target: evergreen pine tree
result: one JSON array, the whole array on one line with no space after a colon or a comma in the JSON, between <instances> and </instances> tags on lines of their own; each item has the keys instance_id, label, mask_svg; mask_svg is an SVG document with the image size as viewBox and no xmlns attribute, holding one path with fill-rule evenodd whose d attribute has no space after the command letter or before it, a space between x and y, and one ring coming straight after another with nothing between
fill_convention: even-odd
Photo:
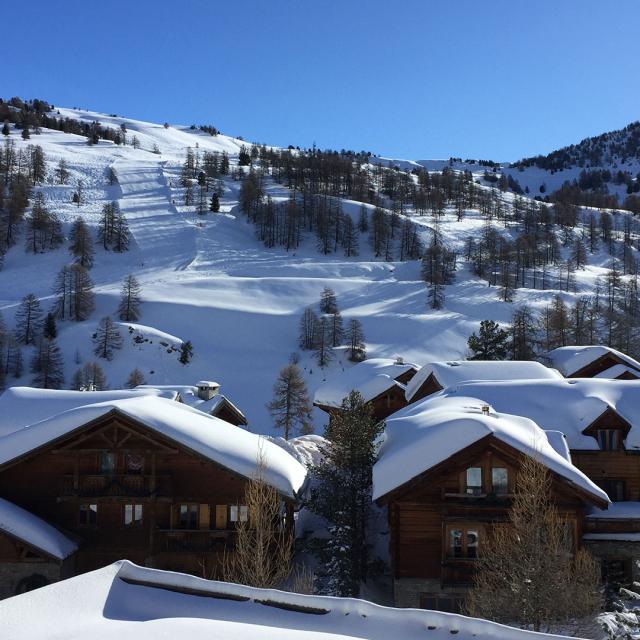
<instances>
[{"instance_id":1,"label":"evergreen pine tree","mask_svg":"<svg viewBox=\"0 0 640 640\"><path fill-rule=\"evenodd\" d=\"M356 362L361 362L366 358L366 354L364 340L364 335L361 323L356 319L351 319L348 324L347 331L347 341L349 348L349 360Z\"/></svg>"},{"instance_id":2,"label":"evergreen pine tree","mask_svg":"<svg viewBox=\"0 0 640 640\"><path fill-rule=\"evenodd\" d=\"M119 319L128 322L136 322L140 317L140 307L141 303L140 294L141 289L136 277L130 274L124 279L121 290L121 298L118 310L118 315Z\"/></svg>"},{"instance_id":3,"label":"evergreen pine tree","mask_svg":"<svg viewBox=\"0 0 640 640\"><path fill-rule=\"evenodd\" d=\"M57 328L55 318L53 313L49 312L45 318L43 329L43 337L50 340L57 338Z\"/></svg>"},{"instance_id":4,"label":"evergreen pine tree","mask_svg":"<svg viewBox=\"0 0 640 640\"><path fill-rule=\"evenodd\" d=\"M43 338L39 342L36 353L33 358L31 368L34 375L32 383L35 387L47 389L61 389L64 383L63 362L62 353L54 340L48 340Z\"/></svg>"},{"instance_id":5,"label":"evergreen pine tree","mask_svg":"<svg viewBox=\"0 0 640 640\"><path fill-rule=\"evenodd\" d=\"M7 136L11 135L10 134L10 131L8 122L6 121L5 121L2 128L2 135Z\"/></svg>"},{"instance_id":6,"label":"evergreen pine tree","mask_svg":"<svg viewBox=\"0 0 640 640\"><path fill-rule=\"evenodd\" d=\"M311 467L311 498L307 507L328 522L329 538L320 550L322 591L333 595L347 597L359 597L360 586L367 578L371 562L371 551L367 534L371 513L372 468L376 458L376 442L385 425L375 420L370 405L366 404L360 394L354 391L344 400L340 411L335 414L326 430L326 443L322 448L322 462Z\"/></svg>"},{"instance_id":7,"label":"evergreen pine tree","mask_svg":"<svg viewBox=\"0 0 640 640\"><path fill-rule=\"evenodd\" d=\"M294 364L288 364L280 372L273 389L274 395L273 399L267 406L276 427L283 430L283 436L287 440L294 434L307 434L312 431L311 416L311 405L306 386L299 367Z\"/></svg>"},{"instance_id":8,"label":"evergreen pine tree","mask_svg":"<svg viewBox=\"0 0 640 640\"><path fill-rule=\"evenodd\" d=\"M193 347L191 341L187 340L181 344L180 351L179 362L184 365L188 364L192 358L193 354Z\"/></svg>"},{"instance_id":9,"label":"evergreen pine tree","mask_svg":"<svg viewBox=\"0 0 640 640\"><path fill-rule=\"evenodd\" d=\"M43 313L38 298L33 294L27 294L22 300L15 316L16 328L15 332L16 338L19 342L26 345L34 343L37 336L41 333Z\"/></svg>"},{"instance_id":10,"label":"evergreen pine tree","mask_svg":"<svg viewBox=\"0 0 640 640\"><path fill-rule=\"evenodd\" d=\"M94 345L94 354L99 357L108 360L112 360L115 350L121 349L123 342L122 337L118 328L109 316L104 316L99 323L97 329L92 338Z\"/></svg>"},{"instance_id":11,"label":"evergreen pine tree","mask_svg":"<svg viewBox=\"0 0 640 640\"><path fill-rule=\"evenodd\" d=\"M469 349L472 351L472 355L467 359L472 360L505 360L507 352L509 332L501 328L498 323L492 320L483 320L480 324L480 328L478 334L474 333L469 337L468 342Z\"/></svg>"},{"instance_id":12,"label":"evergreen pine tree","mask_svg":"<svg viewBox=\"0 0 640 640\"><path fill-rule=\"evenodd\" d=\"M220 211L220 205L218 193L214 192L211 198L210 205L210 211L212 212L216 212L216 213Z\"/></svg>"},{"instance_id":13,"label":"evergreen pine tree","mask_svg":"<svg viewBox=\"0 0 640 640\"><path fill-rule=\"evenodd\" d=\"M69 251L74 257L76 262L86 269L90 269L93 265L94 251L90 230L83 217L79 216L74 222L71 228L69 238Z\"/></svg>"},{"instance_id":14,"label":"evergreen pine tree","mask_svg":"<svg viewBox=\"0 0 640 640\"><path fill-rule=\"evenodd\" d=\"M129 376L125 384L126 388L132 389L140 385L146 384L146 380L141 370L136 367L132 371Z\"/></svg>"}]
</instances>

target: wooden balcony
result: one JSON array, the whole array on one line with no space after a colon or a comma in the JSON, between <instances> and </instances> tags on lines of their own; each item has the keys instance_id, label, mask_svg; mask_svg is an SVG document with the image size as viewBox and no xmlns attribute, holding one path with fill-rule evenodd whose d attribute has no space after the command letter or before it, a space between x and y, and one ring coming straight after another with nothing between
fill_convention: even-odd
<instances>
[{"instance_id":1,"label":"wooden balcony","mask_svg":"<svg viewBox=\"0 0 640 640\"><path fill-rule=\"evenodd\" d=\"M104 474L97 474L93 475L65 475L62 480L61 495L68 497L139 497L166 496L172 495L172 485L170 476L164 475Z\"/></svg>"},{"instance_id":2,"label":"wooden balcony","mask_svg":"<svg viewBox=\"0 0 640 640\"><path fill-rule=\"evenodd\" d=\"M159 529L155 533L158 551L183 552L222 552L235 542L235 530L217 530L209 529L205 530L185 529Z\"/></svg>"}]
</instances>

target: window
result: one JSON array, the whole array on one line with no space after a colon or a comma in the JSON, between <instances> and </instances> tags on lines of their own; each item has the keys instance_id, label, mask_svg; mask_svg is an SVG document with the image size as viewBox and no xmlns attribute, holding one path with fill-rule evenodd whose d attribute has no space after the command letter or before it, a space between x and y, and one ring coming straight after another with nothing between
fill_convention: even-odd
<instances>
[{"instance_id":1,"label":"window","mask_svg":"<svg viewBox=\"0 0 640 640\"><path fill-rule=\"evenodd\" d=\"M179 516L178 523L180 528L185 529L198 529L198 504L181 504L179 507Z\"/></svg>"},{"instance_id":2,"label":"window","mask_svg":"<svg viewBox=\"0 0 640 640\"><path fill-rule=\"evenodd\" d=\"M420 608L438 611L456 613L463 613L464 601L462 598L449 596L445 596L438 594L433 595L427 594L420 594Z\"/></svg>"},{"instance_id":3,"label":"window","mask_svg":"<svg viewBox=\"0 0 640 640\"><path fill-rule=\"evenodd\" d=\"M79 526L95 526L97 523L97 504L80 504L79 517Z\"/></svg>"},{"instance_id":4,"label":"window","mask_svg":"<svg viewBox=\"0 0 640 640\"><path fill-rule=\"evenodd\" d=\"M501 467L493 467L492 470L492 490L494 494L499 495L506 495L508 492L508 469Z\"/></svg>"},{"instance_id":5,"label":"window","mask_svg":"<svg viewBox=\"0 0 640 640\"><path fill-rule=\"evenodd\" d=\"M597 432L597 439L601 450L606 451L611 451L619 448L619 434L617 429L599 429Z\"/></svg>"},{"instance_id":6,"label":"window","mask_svg":"<svg viewBox=\"0 0 640 640\"><path fill-rule=\"evenodd\" d=\"M125 456L126 472L128 474L140 474L143 472L144 462L144 456L137 454L128 454Z\"/></svg>"},{"instance_id":7,"label":"window","mask_svg":"<svg viewBox=\"0 0 640 640\"><path fill-rule=\"evenodd\" d=\"M452 558L477 559L479 532L478 526L461 526L459 527L453 527L449 528L449 539L448 557Z\"/></svg>"},{"instance_id":8,"label":"window","mask_svg":"<svg viewBox=\"0 0 640 640\"><path fill-rule=\"evenodd\" d=\"M479 467L471 467L466 470L466 493L472 495L480 495L482 492L482 469Z\"/></svg>"},{"instance_id":9,"label":"window","mask_svg":"<svg viewBox=\"0 0 640 640\"><path fill-rule=\"evenodd\" d=\"M136 527L142 525L143 515L143 504L124 504L124 527Z\"/></svg>"},{"instance_id":10,"label":"window","mask_svg":"<svg viewBox=\"0 0 640 640\"><path fill-rule=\"evenodd\" d=\"M229 518L231 522L239 522L237 521L246 522L248 519L248 507L244 505L231 505L230 508L230 518Z\"/></svg>"},{"instance_id":11,"label":"window","mask_svg":"<svg viewBox=\"0 0 640 640\"><path fill-rule=\"evenodd\" d=\"M114 474L116 470L116 454L112 452L106 451L102 451L100 455L100 474Z\"/></svg>"},{"instance_id":12,"label":"window","mask_svg":"<svg viewBox=\"0 0 640 640\"><path fill-rule=\"evenodd\" d=\"M626 483L624 480L610 479L603 479L599 481L600 487L604 490L612 501L624 501L626 496Z\"/></svg>"}]
</instances>

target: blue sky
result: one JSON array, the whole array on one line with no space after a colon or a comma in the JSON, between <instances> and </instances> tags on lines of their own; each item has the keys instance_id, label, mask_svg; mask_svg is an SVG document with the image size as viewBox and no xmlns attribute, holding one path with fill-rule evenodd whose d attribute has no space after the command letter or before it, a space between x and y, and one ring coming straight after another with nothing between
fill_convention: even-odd
<instances>
[{"instance_id":1,"label":"blue sky","mask_svg":"<svg viewBox=\"0 0 640 640\"><path fill-rule=\"evenodd\" d=\"M447 2L427 0L263 0L198 0L58 1L33 1L26 3L4 3L0 41L5 58L1 72L0 96L40 97L62 106L76 106L161 122L213 124L226 133L273 144L365 149L383 155L417 159L456 156L510 160L556 148L640 119L640 3L636 0L508 0Z\"/></svg>"}]
</instances>

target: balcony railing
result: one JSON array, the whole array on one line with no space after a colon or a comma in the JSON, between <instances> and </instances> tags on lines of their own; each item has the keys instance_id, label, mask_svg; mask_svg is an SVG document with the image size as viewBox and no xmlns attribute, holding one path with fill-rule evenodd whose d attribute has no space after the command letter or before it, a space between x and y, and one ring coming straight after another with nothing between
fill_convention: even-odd
<instances>
[{"instance_id":1,"label":"balcony railing","mask_svg":"<svg viewBox=\"0 0 640 640\"><path fill-rule=\"evenodd\" d=\"M93 475L63 475L61 494L65 496L92 497L136 497L167 496L171 495L171 477L167 475L161 475L109 474L97 474Z\"/></svg>"},{"instance_id":2,"label":"balcony railing","mask_svg":"<svg viewBox=\"0 0 640 640\"><path fill-rule=\"evenodd\" d=\"M443 586L466 586L471 584L473 580L473 576L476 566L475 561L471 559L467 560L457 559L446 559L442 566L442 580Z\"/></svg>"},{"instance_id":3,"label":"balcony railing","mask_svg":"<svg viewBox=\"0 0 640 640\"><path fill-rule=\"evenodd\" d=\"M225 530L161 529L156 532L156 538L158 542L159 550L176 552L183 551L187 551L191 552L196 551L202 552L211 551L223 551L235 542L235 530Z\"/></svg>"}]
</instances>

